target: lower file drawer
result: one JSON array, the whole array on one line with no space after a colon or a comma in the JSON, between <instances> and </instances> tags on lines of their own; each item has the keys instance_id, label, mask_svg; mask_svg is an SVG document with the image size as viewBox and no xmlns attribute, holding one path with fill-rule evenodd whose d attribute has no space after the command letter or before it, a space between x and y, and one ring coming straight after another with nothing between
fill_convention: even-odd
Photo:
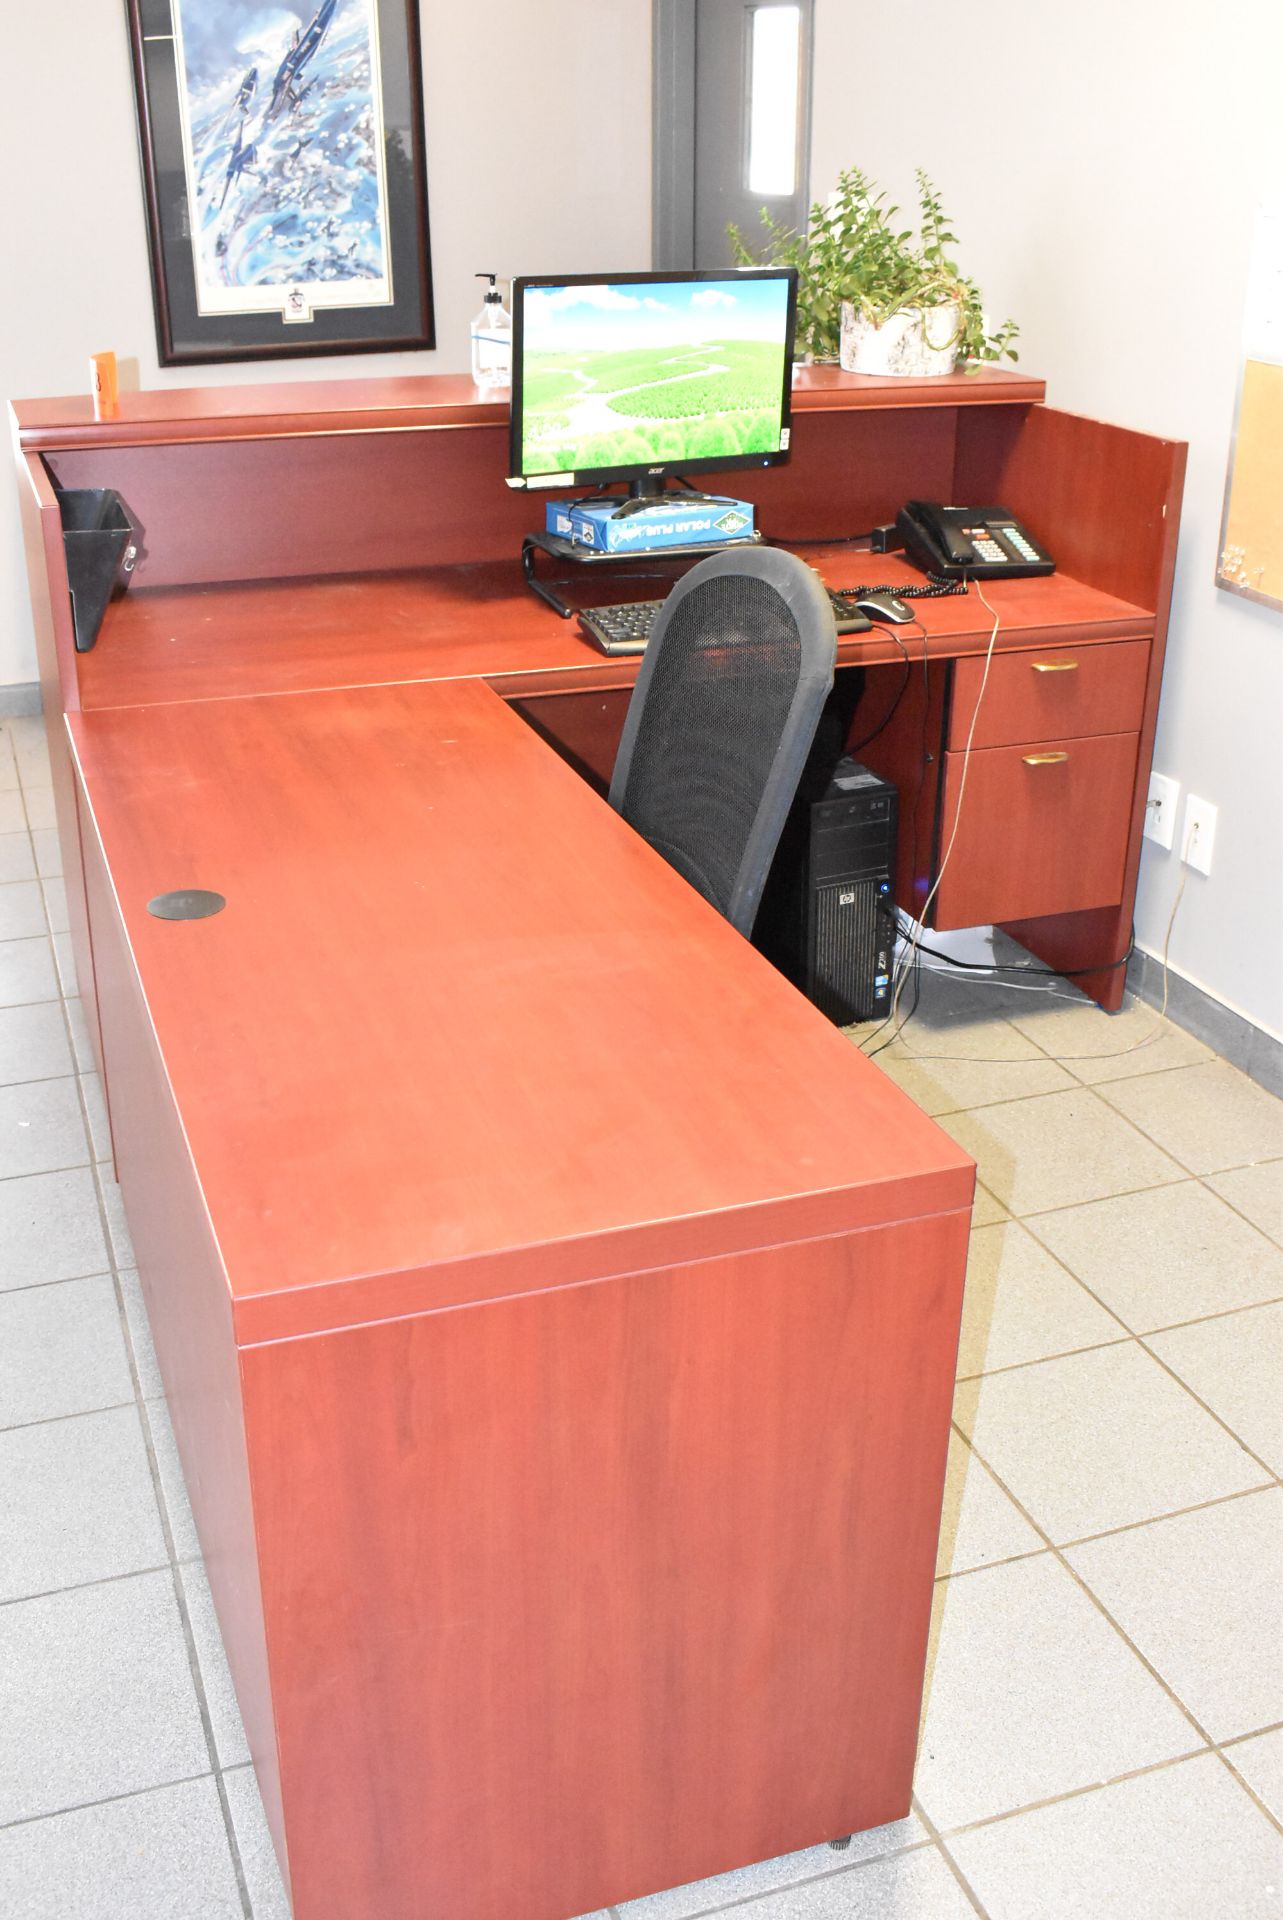
<instances>
[{"instance_id":1,"label":"lower file drawer","mask_svg":"<svg viewBox=\"0 0 1283 1920\"><path fill-rule=\"evenodd\" d=\"M933 922L940 929L1013 921L1114 905L1122 896L1139 735L1123 733L973 751L963 790L963 752L944 755L940 851L944 859L957 820L957 832L937 896Z\"/></svg>"}]
</instances>

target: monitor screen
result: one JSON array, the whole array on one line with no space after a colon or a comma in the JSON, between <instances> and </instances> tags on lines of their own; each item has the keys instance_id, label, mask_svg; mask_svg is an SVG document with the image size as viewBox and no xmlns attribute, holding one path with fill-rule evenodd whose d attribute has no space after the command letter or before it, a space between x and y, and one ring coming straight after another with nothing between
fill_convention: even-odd
<instances>
[{"instance_id":1,"label":"monitor screen","mask_svg":"<svg viewBox=\"0 0 1283 1920\"><path fill-rule=\"evenodd\" d=\"M760 270L519 279L513 282L513 362L510 485L537 486L775 464L788 457L796 276L793 270Z\"/></svg>"}]
</instances>

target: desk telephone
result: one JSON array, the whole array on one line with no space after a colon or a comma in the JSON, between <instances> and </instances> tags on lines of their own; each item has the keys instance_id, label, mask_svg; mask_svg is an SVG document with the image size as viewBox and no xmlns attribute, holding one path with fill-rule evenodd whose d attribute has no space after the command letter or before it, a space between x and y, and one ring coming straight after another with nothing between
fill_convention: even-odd
<instances>
[{"instance_id":1,"label":"desk telephone","mask_svg":"<svg viewBox=\"0 0 1283 1920\"><path fill-rule=\"evenodd\" d=\"M910 559L929 573L948 579L1007 578L1049 574L1055 570L1051 556L1007 509L999 506L971 507L945 506L935 502L909 501L897 517L896 530Z\"/></svg>"}]
</instances>

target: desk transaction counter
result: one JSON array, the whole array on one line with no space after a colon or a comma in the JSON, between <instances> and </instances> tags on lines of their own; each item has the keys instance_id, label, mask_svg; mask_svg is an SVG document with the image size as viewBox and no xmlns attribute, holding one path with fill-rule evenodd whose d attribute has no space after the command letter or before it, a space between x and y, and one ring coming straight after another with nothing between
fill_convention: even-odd
<instances>
[{"instance_id":1,"label":"desk transaction counter","mask_svg":"<svg viewBox=\"0 0 1283 1920\"><path fill-rule=\"evenodd\" d=\"M186 1476L251 1749L297 1920L557 1920L896 1818L909 1808L973 1179L968 1158L612 814L602 797L636 661L606 661L521 588L516 551L533 507L504 491L505 411L460 380L441 378L127 395L113 423L73 399L15 406L18 469L77 968L107 1094L115 1158ZM1037 381L990 373L929 384L813 376L800 387L791 466L751 480L768 534L818 540L884 519L909 495L1001 500L1041 532L1064 571L991 591L1004 623L972 775L1007 839L963 813L951 923L996 918L1116 1005L1133 892L1184 456L1179 446L1051 413ZM902 902L925 897L989 619L971 597L927 604L927 663L869 758L902 784ZM55 487L116 486L143 530L141 562L90 653L75 653ZM1014 806L1005 762L1025 740L1080 742L1092 783ZM899 683L896 645L881 633L842 641L841 661L867 675L858 722ZM147 912L156 894L193 886L226 896L216 917L171 923ZM868 555L816 553L832 585L868 576ZM1067 810L1077 829L1025 871ZM1076 672L1025 677L1053 655Z\"/></svg>"}]
</instances>

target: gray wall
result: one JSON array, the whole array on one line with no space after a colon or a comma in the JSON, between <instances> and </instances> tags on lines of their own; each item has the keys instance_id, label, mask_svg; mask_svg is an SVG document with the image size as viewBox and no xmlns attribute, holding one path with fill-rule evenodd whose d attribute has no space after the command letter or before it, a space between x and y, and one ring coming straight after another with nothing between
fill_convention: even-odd
<instances>
[{"instance_id":1,"label":"gray wall","mask_svg":"<svg viewBox=\"0 0 1283 1920\"><path fill-rule=\"evenodd\" d=\"M822 197L843 165L861 164L910 206L915 164L932 173L954 218L964 268L978 277L994 315L1019 319L1021 366L1046 378L1051 403L1191 442L1185 509L1155 767L1182 782L1178 831L1189 789L1219 808L1212 875L1190 872L1171 941L1178 971L1276 1036L1283 1035L1283 614L1232 597L1212 586L1236 383L1254 202L1283 199L1277 77L1283 69L1283 11L1274 0L1248 0L1219 11L1183 0L1082 0L1070 7L1032 6L968 25L942 0L818 1L811 191ZM1160 952L1180 873L1178 856L1146 844L1138 907L1138 941ZM877 112L858 110L871 86ZM1055 528L1039 529L1054 549Z\"/></svg>"}]
</instances>

